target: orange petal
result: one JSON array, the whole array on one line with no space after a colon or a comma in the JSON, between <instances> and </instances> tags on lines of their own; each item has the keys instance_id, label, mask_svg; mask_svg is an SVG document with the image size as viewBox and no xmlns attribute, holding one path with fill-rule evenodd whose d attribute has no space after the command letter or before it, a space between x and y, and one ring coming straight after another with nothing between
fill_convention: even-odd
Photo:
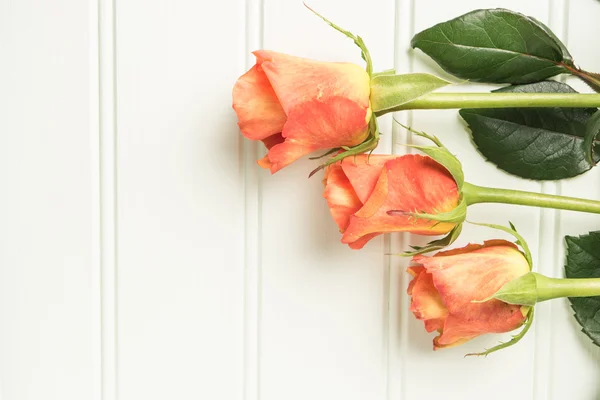
<instances>
[{"instance_id":1,"label":"orange petal","mask_svg":"<svg viewBox=\"0 0 600 400\"><path fill-rule=\"evenodd\" d=\"M444 321L448 315L448 310L445 306L438 292L434 286L431 274L427 273L424 268L413 267L412 270L418 273L410 284L409 291L412 296L411 301L410 310L415 316L418 319L427 321L425 326L428 332L442 328Z\"/></svg>"},{"instance_id":2,"label":"orange petal","mask_svg":"<svg viewBox=\"0 0 600 400\"><path fill-rule=\"evenodd\" d=\"M268 154L268 160L264 160L264 165L269 167L272 173L288 165L299 158L316 150L355 145L365 140L368 133L365 118L365 111L358 108L354 102L343 98L332 98L326 103L317 100L304 103L295 108L289 115L282 134L286 141L273 147Z\"/></svg>"},{"instance_id":3,"label":"orange petal","mask_svg":"<svg viewBox=\"0 0 600 400\"><path fill-rule=\"evenodd\" d=\"M281 132L287 119L283 109L277 98L269 81L259 65L255 65L251 69L238 79L233 89L233 107L239 120L238 124L243 135L249 139L258 140L266 138L274 134Z\"/></svg>"},{"instance_id":4,"label":"orange petal","mask_svg":"<svg viewBox=\"0 0 600 400\"><path fill-rule=\"evenodd\" d=\"M354 157L349 157L343 160L341 164L344 172L348 178L358 197L362 203L366 202L376 186L377 181L386 162L395 158L394 156L382 155L371 155L364 154Z\"/></svg>"},{"instance_id":5,"label":"orange petal","mask_svg":"<svg viewBox=\"0 0 600 400\"><path fill-rule=\"evenodd\" d=\"M444 348L448 348L458 346L474 338L476 336L457 338L457 339L453 341L449 341L447 337L442 339L443 334L439 334L433 341L434 346L434 350L439 350Z\"/></svg>"},{"instance_id":6,"label":"orange petal","mask_svg":"<svg viewBox=\"0 0 600 400\"><path fill-rule=\"evenodd\" d=\"M488 241L482 245L470 245L465 248L439 254L433 257L415 256L412 260L422 265L432 275L434 284L450 314L445 322L442 335L438 339L438 345L443 346L464 341L484 333L498 333L512 331L521 325L525 319L521 312L521 306L508 304L495 299L482 303L473 303L472 300L482 300L491 296L506 283L529 272L529 265L520 251L511 243L502 240Z\"/></svg>"},{"instance_id":7,"label":"orange petal","mask_svg":"<svg viewBox=\"0 0 600 400\"><path fill-rule=\"evenodd\" d=\"M481 249L485 247L496 246L504 246L511 247L518 250L518 247L513 243L500 239L492 239L484 241L484 244L468 244L464 247L441 251L438 252L433 256L436 257L446 256L469 253Z\"/></svg>"},{"instance_id":8,"label":"orange petal","mask_svg":"<svg viewBox=\"0 0 600 400\"><path fill-rule=\"evenodd\" d=\"M269 150L276 145L284 142L284 139L281 133L278 133L261 140L263 143L268 150ZM265 169L271 169L271 163L269 160L268 155L265 155L263 158L257 161L258 165Z\"/></svg>"},{"instance_id":9,"label":"orange petal","mask_svg":"<svg viewBox=\"0 0 600 400\"><path fill-rule=\"evenodd\" d=\"M277 133L261 140L267 149L269 150L274 146L284 141L284 139L281 133Z\"/></svg>"},{"instance_id":10,"label":"orange petal","mask_svg":"<svg viewBox=\"0 0 600 400\"><path fill-rule=\"evenodd\" d=\"M317 149L317 148L305 146L304 144L291 140L285 139L284 141L273 146L265 157L259 161L259 165L264 168L270 169L271 173L274 173L287 166L303 156L308 154Z\"/></svg>"},{"instance_id":11,"label":"orange petal","mask_svg":"<svg viewBox=\"0 0 600 400\"><path fill-rule=\"evenodd\" d=\"M251 73L243 82L250 80L257 86L271 89L270 98L275 99L287 116L281 132L286 141L273 147L266 157L259 161L260 165L275 172L301 157L315 150L357 145L364 141L368 134L368 123L371 117L371 111L369 107L370 81L367 73L356 65L344 63L325 63L268 51L256 51L257 62L256 71ZM281 124L277 124L276 128L281 129ZM265 137L263 132L263 136L255 137L261 139ZM260 80L260 85L255 83ZM264 131L263 125L260 132ZM245 134L250 137L250 133Z\"/></svg>"},{"instance_id":12,"label":"orange petal","mask_svg":"<svg viewBox=\"0 0 600 400\"><path fill-rule=\"evenodd\" d=\"M347 243L350 248L354 250L358 250L363 248L370 240L381 234L379 233L372 233L363 236L352 242L351 243ZM341 242L346 244L343 237L342 238Z\"/></svg>"},{"instance_id":13,"label":"orange petal","mask_svg":"<svg viewBox=\"0 0 600 400\"><path fill-rule=\"evenodd\" d=\"M441 336L437 337L440 345L450 345L457 342L462 343L477 336L488 333L503 333L513 331L522 325L527 317L522 314L520 306L506 304L498 300L491 300L486 303L493 303L486 307L482 307L481 312L474 318L464 318L451 314L446 319Z\"/></svg>"},{"instance_id":14,"label":"orange petal","mask_svg":"<svg viewBox=\"0 0 600 400\"><path fill-rule=\"evenodd\" d=\"M389 216L386 211L395 210L410 212L422 212L434 214L450 211L458 204L459 195L455 181L446 169L429 157L417 155L406 155L386 162L375 187L363 207L350 219L350 223L342 239L342 243L352 243L364 236L376 233L383 233L405 231L417 234L428 235L436 235L449 232L455 225L450 223L439 223L408 216Z\"/></svg>"},{"instance_id":15,"label":"orange petal","mask_svg":"<svg viewBox=\"0 0 600 400\"><path fill-rule=\"evenodd\" d=\"M424 326L427 332L439 331L443 329L446 318L445 316L444 318L432 319L424 320Z\"/></svg>"},{"instance_id":16,"label":"orange petal","mask_svg":"<svg viewBox=\"0 0 600 400\"><path fill-rule=\"evenodd\" d=\"M413 261L423 265L429 273L433 274L433 281L444 302L452 314L458 316L469 319L473 318L485 311L489 307L495 307L495 300L484 303L472 303L473 300L480 300L490 297L506 283L529 272L529 266L523 254L510 243L505 241L495 241L491 243L487 242L478 249L463 253L430 257L420 255L414 257Z\"/></svg>"},{"instance_id":17,"label":"orange petal","mask_svg":"<svg viewBox=\"0 0 600 400\"><path fill-rule=\"evenodd\" d=\"M364 69L357 65L348 63L341 63L321 62L270 51L261 50L254 53L266 74L287 115L298 105L311 100L317 100L328 103L331 97L342 97L353 101L360 107L366 110L369 106L370 86L370 78Z\"/></svg>"},{"instance_id":18,"label":"orange petal","mask_svg":"<svg viewBox=\"0 0 600 400\"><path fill-rule=\"evenodd\" d=\"M425 272L425 268L421 266L411 266L413 267L408 267L406 271L414 278L415 278L420 274L424 272ZM412 289L417 280L416 279L412 279L409 283L407 290L407 293L409 296L412 295Z\"/></svg>"},{"instance_id":19,"label":"orange petal","mask_svg":"<svg viewBox=\"0 0 600 400\"><path fill-rule=\"evenodd\" d=\"M371 217L380 210L388 197L389 185L389 180L388 171L382 168L376 184L364 205L357 213L356 217L362 220L366 220Z\"/></svg>"},{"instance_id":20,"label":"orange petal","mask_svg":"<svg viewBox=\"0 0 600 400\"><path fill-rule=\"evenodd\" d=\"M339 163L328 167L327 172L326 184L323 196L327 201L332 217L337 224L341 232L345 230L349 222L349 217L362 207L362 204L356 195L353 188Z\"/></svg>"},{"instance_id":21,"label":"orange petal","mask_svg":"<svg viewBox=\"0 0 600 400\"><path fill-rule=\"evenodd\" d=\"M368 129L367 110L360 107L354 101L341 97L331 97L327 101L317 100L310 100L298 105L288 113L288 120L283 129L283 135L286 140L292 139L307 146L317 149L328 149L343 146L352 146L362 143L368 135Z\"/></svg>"}]
</instances>

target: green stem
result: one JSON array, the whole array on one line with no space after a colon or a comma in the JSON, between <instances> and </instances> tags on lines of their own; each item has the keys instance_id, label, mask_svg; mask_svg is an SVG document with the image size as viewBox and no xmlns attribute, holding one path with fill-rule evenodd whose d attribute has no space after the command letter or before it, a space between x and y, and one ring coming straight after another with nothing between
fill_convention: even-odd
<instances>
[{"instance_id":1,"label":"green stem","mask_svg":"<svg viewBox=\"0 0 600 400\"><path fill-rule=\"evenodd\" d=\"M600 94L562 93L430 93L393 109L387 110L385 112L397 111L411 109L443 109L476 108L543 107L600 107Z\"/></svg>"},{"instance_id":2,"label":"green stem","mask_svg":"<svg viewBox=\"0 0 600 400\"><path fill-rule=\"evenodd\" d=\"M539 302L556 298L571 297L581 297L600 296L600 278L568 279L550 278L539 274L535 274L537 283L537 301Z\"/></svg>"},{"instance_id":3,"label":"green stem","mask_svg":"<svg viewBox=\"0 0 600 400\"><path fill-rule=\"evenodd\" d=\"M480 203L501 203L540 207L594 213L600 214L600 201L561 196L530 192L484 187L478 186L465 182L462 191L468 205Z\"/></svg>"}]
</instances>

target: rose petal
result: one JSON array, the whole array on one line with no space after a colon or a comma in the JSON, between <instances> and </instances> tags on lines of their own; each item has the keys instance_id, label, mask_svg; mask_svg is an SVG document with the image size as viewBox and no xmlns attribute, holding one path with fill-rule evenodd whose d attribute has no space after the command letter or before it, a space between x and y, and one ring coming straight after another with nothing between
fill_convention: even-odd
<instances>
[{"instance_id":1,"label":"rose petal","mask_svg":"<svg viewBox=\"0 0 600 400\"><path fill-rule=\"evenodd\" d=\"M286 141L275 146L268 152L268 164L272 173L288 165L299 158L316 150L333 148L341 146L350 146L358 144L365 140L368 134L367 125L365 119L366 111L361 109L352 101L342 98L330 98L327 103L316 100L306 102L299 105L289 113L287 121L283 129L282 135Z\"/></svg>"},{"instance_id":2,"label":"rose petal","mask_svg":"<svg viewBox=\"0 0 600 400\"><path fill-rule=\"evenodd\" d=\"M283 137L287 140L293 140L312 148L321 149L328 149L343 146L352 146L362 143L368 135L368 125L367 110L360 107L354 101L341 97L331 97L327 101L317 100L312 100L299 104L288 113L288 119L283 129Z\"/></svg>"},{"instance_id":3,"label":"rose petal","mask_svg":"<svg viewBox=\"0 0 600 400\"><path fill-rule=\"evenodd\" d=\"M481 307L481 312L475 316L470 314L470 318L464 318L451 314L446 318L442 333L437 339L439 345L445 346L463 343L477 336L488 333L503 333L513 331L522 325L526 318L521 311L521 306L514 305L510 305L494 299L487 302L485 307Z\"/></svg>"},{"instance_id":4,"label":"rose petal","mask_svg":"<svg viewBox=\"0 0 600 400\"><path fill-rule=\"evenodd\" d=\"M502 240L492 240L480 245L469 245L463 248L439 253L432 257L419 255L414 257L413 261L422 265L433 279L433 284L450 313L446 319L440 336L436 339L435 346L438 348L456 345L482 334L508 332L520 327L526 318L521 311L521 306L508 304L495 299L482 303L473 303L474 300L482 300L491 296L507 282L529 272L529 266L524 256L512 243Z\"/></svg>"},{"instance_id":5,"label":"rose petal","mask_svg":"<svg viewBox=\"0 0 600 400\"><path fill-rule=\"evenodd\" d=\"M385 163L395 158L395 156L381 155L373 155L363 154L355 157L349 157L341 161L341 165L344 172L361 202L365 203L373 192Z\"/></svg>"},{"instance_id":6,"label":"rose petal","mask_svg":"<svg viewBox=\"0 0 600 400\"><path fill-rule=\"evenodd\" d=\"M453 341L449 341L448 338L441 339L443 335L441 334L434 338L433 342L434 346L434 350L439 350L445 348L449 348L453 347L458 346L474 338L476 336L465 338L466 337L461 338L457 338L457 339ZM442 343L439 341L442 340Z\"/></svg>"},{"instance_id":7,"label":"rose petal","mask_svg":"<svg viewBox=\"0 0 600 400\"><path fill-rule=\"evenodd\" d=\"M504 241L494 241L492 242L485 242L483 246L475 250L470 246L471 251L464 253L442 253L433 257L421 256L414 256L413 261L423 265L428 272L432 274L434 284L451 314L466 319L478 319L481 314L496 314L499 306L497 301L489 301L485 303L473 303L472 300L482 300L489 297L499 290L506 283L529 272L529 266L523 254L511 243Z\"/></svg>"},{"instance_id":8,"label":"rose petal","mask_svg":"<svg viewBox=\"0 0 600 400\"><path fill-rule=\"evenodd\" d=\"M357 65L348 63L341 63L321 62L270 51L261 50L254 53L266 74L285 111L288 115L295 107L309 99L317 100L328 103L330 97L341 97L353 101L361 108L366 110L369 106L370 86L370 78L364 69Z\"/></svg>"},{"instance_id":9,"label":"rose petal","mask_svg":"<svg viewBox=\"0 0 600 400\"><path fill-rule=\"evenodd\" d=\"M387 211L396 210L408 212L422 212L435 214L450 211L457 206L459 195L455 181L446 169L429 157L417 155L406 155L386 162L375 187L363 207L350 219L350 223L342 239L342 243L351 243L355 242L365 235L404 231L425 235L436 235L449 232L455 225L450 223L439 223L409 216L388 215Z\"/></svg>"},{"instance_id":10,"label":"rose petal","mask_svg":"<svg viewBox=\"0 0 600 400\"><path fill-rule=\"evenodd\" d=\"M409 287L408 293L412 295L410 309L417 319L424 320L426 329L429 332L442 328L445 320L448 315L448 310L445 306L438 292L434 286L431 274L427 273L424 267L411 267L410 269L415 276Z\"/></svg>"},{"instance_id":11,"label":"rose petal","mask_svg":"<svg viewBox=\"0 0 600 400\"><path fill-rule=\"evenodd\" d=\"M257 140L264 139L274 134L281 132L286 121L287 117L268 79L259 65L255 65L250 70L240 77L234 86L233 91L233 107L238 117L238 124L243 135L250 139Z\"/></svg>"},{"instance_id":12,"label":"rose petal","mask_svg":"<svg viewBox=\"0 0 600 400\"><path fill-rule=\"evenodd\" d=\"M308 147L295 141L286 139L284 142L274 145L265 157L258 162L260 166L266 169L270 169L270 173L274 173L285 167L305 155L308 154L317 149L318 148Z\"/></svg>"},{"instance_id":13,"label":"rose petal","mask_svg":"<svg viewBox=\"0 0 600 400\"><path fill-rule=\"evenodd\" d=\"M365 235L350 243L347 243L350 248L354 250L358 250L363 248L370 240L380 235L380 233L371 233L373 234L369 234ZM342 243L346 243L343 241L342 239Z\"/></svg>"},{"instance_id":14,"label":"rose petal","mask_svg":"<svg viewBox=\"0 0 600 400\"><path fill-rule=\"evenodd\" d=\"M327 171L326 185L323 196L327 201L332 217L337 224L341 233L345 230L349 222L350 216L363 206L361 202L357 197L351 184L339 164L328 166Z\"/></svg>"},{"instance_id":15,"label":"rose petal","mask_svg":"<svg viewBox=\"0 0 600 400\"><path fill-rule=\"evenodd\" d=\"M284 139L281 133L277 133L277 134L272 135L264 139L262 139L262 141L266 148L269 150L274 146L280 143L283 143Z\"/></svg>"}]
</instances>

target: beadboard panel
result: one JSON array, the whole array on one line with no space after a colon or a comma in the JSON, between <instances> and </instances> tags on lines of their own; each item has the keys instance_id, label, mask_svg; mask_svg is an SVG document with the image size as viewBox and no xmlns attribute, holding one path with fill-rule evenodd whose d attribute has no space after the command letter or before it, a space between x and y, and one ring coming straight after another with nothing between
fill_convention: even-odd
<instances>
[{"instance_id":1,"label":"beadboard panel","mask_svg":"<svg viewBox=\"0 0 600 400\"><path fill-rule=\"evenodd\" d=\"M97 113L97 77L90 55L97 51L91 39L98 24L89 16L94 12L92 2L73 0L58 0L51 3L34 0L2 0L0 4L0 194L0 398L4 400L71 399L91 400L95 389L94 344L95 333L94 286L97 240L95 219L98 203L96 196Z\"/></svg>"},{"instance_id":2,"label":"beadboard panel","mask_svg":"<svg viewBox=\"0 0 600 400\"><path fill-rule=\"evenodd\" d=\"M534 390L533 383L535 360L535 346L533 335L529 335L518 345L485 358L470 357L462 358L466 353L482 351L510 338L510 335L493 335L476 339L462 346L437 352L431 352L433 334L425 334L422 323L412 318L407 318L401 322L407 325L404 338L406 359L404 375L406 384L403 393L405 399L432 398L438 396L442 387L456 399L478 399L485 395L485 399L530 398ZM414 129L438 136L443 142L462 162L466 181L473 184L533 191L541 190L541 184L512 178L484 160L472 145L466 126L455 110L434 111L421 110L412 112L411 124ZM414 33L477 8L487 8L502 7L521 12L547 22L548 18L548 3L541 1L530 2L514 1L461 1L448 6L441 6L439 2L425 0L414 3ZM536 209L520 208L497 204L474 205L468 209L468 221L505 224L509 221L514 222L520 232L528 241L535 259L539 248L537 240L540 224L540 212ZM507 235L485 228L466 225L455 245L460 246L494 238L511 239ZM415 71L429 72L456 81L439 68L432 60L418 50L413 53ZM445 91L489 91L494 86L463 83L446 88ZM423 385L423 371L436 378L437 385ZM403 296L409 280L405 273L402 277ZM406 135L404 131L395 139L401 142ZM498 386L499 381L512 383ZM407 298L403 303L407 307L410 302ZM410 241L419 241L417 237Z\"/></svg>"},{"instance_id":3,"label":"beadboard panel","mask_svg":"<svg viewBox=\"0 0 600 400\"><path fill-rule=\"evenodd\" d=\"M384 289L385 257L382 238L373 241L360 251L354 251L339 243L340 235L329 214L322 192L322 172L307 180L309 171L316 167L315 162L304 159L272 176L262 170L262 259L260 363L260 398L265 400L290 399L342 398L347 399L384 398L386 388L386 336L387 302ZM332 29L305 9L301 3L293 0L264 0L264 48L325 61L349 61L361 64L360 51L349 39ZM310 1L311 7L341 26L361 35L369 47L377 69L393 68L394 42L394 3L389 0L372 1L366 9L361 1ZM377 24L364 24L365 20L377 20Z\"/></svg>"},{"instance_id":4,"label":"beadboard panel","mask_svg":"<svg viewBox=\"0 0 600 400\"><path fill-rule=\"evenodd\" d=\"M600 350L579 330L581 329L573 317L573 311L565 298L545 305L552 312L546 326L551 332L551 358L547 368L549 377L548 399L557 400L574 395L572 387L581 399L595 399L600 397L600 383L598 379L600 375ZM600 2L588 0L570 0L567 16L568 33L567 38L568 47L577 65L583 68L596 72L600 69L600 54L597 50L600 45L600 37L594 33L600 13ZM562 211L557 213L557 233L554 269L554 276L564 276L564 262L565 258L564 235L578 236L600 229L600 217L596 215L588 215L580 213ZM581 176L561 182L559 189L560 193L567 196L585 197L600 199L600 189L597 184L600 177L598 168ZM581 92L592 92L585 84L576 79L570 79L566 82ZM564 382L571 382L567 386Z\"/></svg>"},{"instance_id":5,"label":"beadboard panel","mask_svg":"<svg viewBox=\"0 0 600 400\"><path fill-rule=\"evenodd\" d=\"M0 227L0 399L122 400L145 399L215 399L219 400L344 399L412 400L441 397L452 399L595 399L600 395L598 381L600 352L581 334L566 300L538 305L534 327L520 344L485 358L462 358L465 353L489 348L510 335L486 336L458 348L432 352L431 336L409 312L407 259L389 255L426 240L397 233L376 238L359 252L343 246L322 195L321 173L308 180L308 172L318 164L305 158L272 176L254 162L265 153L262 147L241 138L231 106L231 89L237 77L254 64L252 50L263 48L315 59L363 63L357 48L294 0L225 0L218 2L183 0L57 0L51 4L38 0L0 0L0 50L9 62L0 65ZM371 1L313 0L309 5L347 30L361 34L369 48L377 71L394 67L399 72L429 72L452 79L422 53L409 48L413 33L476 8L503 7L523 12L549 24L567 44L578 64L593 71L600 69L599 40L591 32L600 16L598 0L463 0L451 3L429 0L377 0ZM570 180L540 184L507 175L482 159L470 142L469 132L455 110L402 112L381 119L382 140L376 153L410 153L406 144L421 143L395 121L438 136L463 163L467 181L476 184L600 199L596 170ZM563 237L597 229L600 219L586 214L500 205L476 205L469 210L468 220L504 224L511 220L530 244L537 270L554 277L563 275ZM481 227L467 226L456 246L507 235ZM492 87L465 83L444 89L450 91L486 91ZM589 90L580 81L566 80L580 91Z\"/></svg>"},{"instance_id":6,"label":"beadboard panel","mask_svg":"<svg viewBox=\"0 0 600 400\"><path fill-rule=\"evenodd\" d=\"M244 2L229 1L208 3L184 0L134 1L116 2L117 159L118 269L117 285L118 351L118 399L232 399L240 396L242 384L244 237L244 186L239 135L231 105L231 88L237 76L244 71Z\"/></svg>"}]
</instances>

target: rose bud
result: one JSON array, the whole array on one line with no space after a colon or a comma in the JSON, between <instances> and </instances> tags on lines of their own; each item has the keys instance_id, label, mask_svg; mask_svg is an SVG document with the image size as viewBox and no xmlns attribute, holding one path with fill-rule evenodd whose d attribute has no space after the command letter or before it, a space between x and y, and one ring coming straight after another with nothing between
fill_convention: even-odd
<instances>
[{"instance_id":1,"label":"rose bud","mask_svg":"<svg viewBox=\"0 0 600 400\"><path fill-rule=\"evenodd\" d=\"M409 267L408 272L415 278L409 283L408 294L412 296L410 308L416 318L424 321L427 332L438 331L439 335L433 341L434 350L459 345L482 334L509 332L523 325L527 319L531 308L525 306L508 304L500 300L491 298L505 284L529 273L530 266L524 254L512 243L502 240L490 240L481 245L472 244L462 248L440 252L432 257L418 255L412 259L418 266Z\"/></svg>"},{"instance_id":2,"label":"rose bud","mask_svg":"<svg viewBox=\"0 0 600 400\"><path fill-rule=\"evenodd\" d=\"M233 89L233 107L237 115L241 132L248 139L261 140L268 150L268 154L257 163L274 173L303 156L317 150L356 146L364 142L369 135L369 125L372 115L370 104L370 75L358 65L346 63L321 62L287 55L271 51L260 50L253 53L256 57L256 63L251 69L238 79Z\"/></svg>"},{"instance_id":3,"label":"rose bud","mask_svg":"<svg viewBox=\"0 0 600 400\"><path fill-rule=\"evenodd\" d=\"M456 181L447 169L428 156L416 155L393 156L379 155L359 155L347 158L326 168L324 182L325 188L323 197L327 200L332 216L343 235L341 241L354 249L360 249L372 238L384 233L397 232L409 232L422 235L438 235L450 232L458 223L447 222L418 217L414 214L438 214L450 212L459 205L460 195Z\"/></svg>"}]
</instances>

